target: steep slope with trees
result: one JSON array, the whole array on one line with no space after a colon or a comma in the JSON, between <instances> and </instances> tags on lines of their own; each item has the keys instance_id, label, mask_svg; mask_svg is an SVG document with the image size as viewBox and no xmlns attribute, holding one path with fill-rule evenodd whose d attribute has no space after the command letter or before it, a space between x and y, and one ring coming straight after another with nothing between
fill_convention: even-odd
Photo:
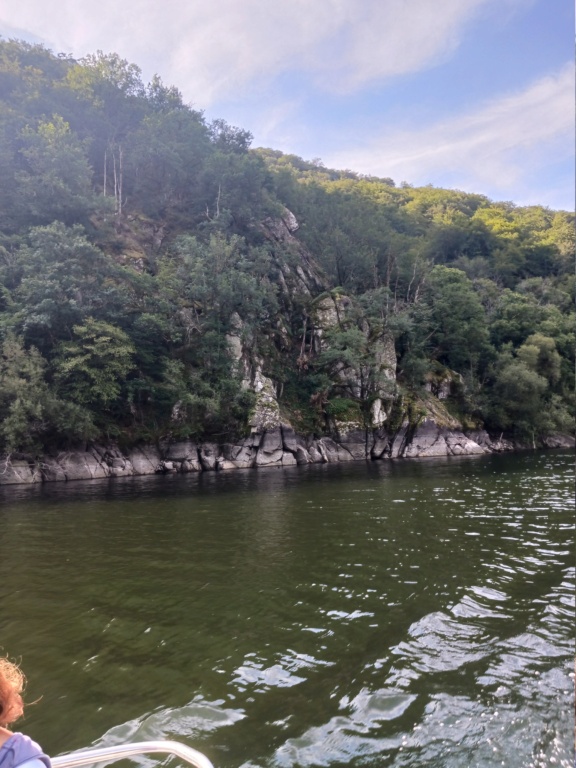
<instances>
[{"instance_id":1,"label":"steep slope with trees","mask_svg":"<svg viewBox=\"0 0 576 768\"><path fill-rule=\"evenodd\" d=\"M555 433L571 432L574 418L574 214L491 201L481 195L429 187L419 188L323 167L270 149L251 149L251 135L220 120L210 122L157 77L145 85L138 68L115 55L98 53L78 61L23 42L0 40L0 383L0 454L33 457L94 442L128 445L180 439L230 441L255 430L264 392L280 423L317 438L344 430L394 430L432 414L470 430L482 428L536 445Z\"/></svg>"}]
</instances>

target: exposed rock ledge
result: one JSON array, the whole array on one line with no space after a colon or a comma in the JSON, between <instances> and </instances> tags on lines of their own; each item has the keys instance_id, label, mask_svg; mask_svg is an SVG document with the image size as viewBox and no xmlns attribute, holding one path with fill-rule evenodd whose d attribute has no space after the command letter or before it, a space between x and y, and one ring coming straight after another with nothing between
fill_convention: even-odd
<instances>
[{"instance_id":1,"label":"exposed rock ledge","mask_svg":"<svg viewBox=\"0 0 576 768\"><path fill-rule=\"evenodd\" d=\"M352 431L338 437L305 438L297 435L291 427L283 426L254 434L236 443L198 443L187 441L166 443L159 446L144 446L121 452L117 447L94 445L83 451L66 452L39 460L18 459L11 457L0 459L0 485L23 484L156 474L183 473L258 467L280 467L318 463L333 463L364 460L458 456L510 451L532 446L519 445L503 438L493 439L485 431L465 432L440 427L428 418L413 430L406 424L394 435L390 436L384 430ZM544 447L557 448L574 447L574 438L558 435L549 439Z\"/></svg>"}]
</instances>

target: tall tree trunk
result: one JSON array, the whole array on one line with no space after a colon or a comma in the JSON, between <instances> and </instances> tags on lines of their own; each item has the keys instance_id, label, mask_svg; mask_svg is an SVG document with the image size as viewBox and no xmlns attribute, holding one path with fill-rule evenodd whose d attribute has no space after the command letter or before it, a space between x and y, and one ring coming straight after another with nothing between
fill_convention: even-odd
<instances>
[{"instance_id":1,"label":"tall tree trunk","mask_svg":"<svg viewBox=\"0 0 576 768\"><path fill-rule=\"evenodd\" d=\"M120 144L118 147L119 165L119 171L118 194L118 199L117 212L119 217L122 217L123 199L123 148Z\"/></svg>"},{"instance_id":2,"label":"tall tree trunk","mask_svg":"<svg viewBox=\"0 0 576 768\"><path fill-rule=\"evenodd\" d=\"M118 176L117 171L116 156L114 150L112 154L113 166L114 193L115 207L115 212L118 213Z\"/></svg>"},{"instance_id":3,"label":"tall tree trunk","mask_svg":"<svg viewBox=\"0 0 576 768\"><path fill-rule=\"evenodd\" d=\"M113 162L114 192L116 214L119 218L122 216L123 204L123 147L118 144L117 153L114 149L112 154Z\"/></svg>"}]
</instances>

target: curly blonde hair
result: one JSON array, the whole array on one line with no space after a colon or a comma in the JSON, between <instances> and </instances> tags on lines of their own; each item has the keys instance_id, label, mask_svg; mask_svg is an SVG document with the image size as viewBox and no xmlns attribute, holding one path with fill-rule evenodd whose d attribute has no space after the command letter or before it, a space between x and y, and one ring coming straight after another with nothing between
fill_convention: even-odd
<instances>
[{"instance_id":1,"label":"curly blonde hair","mask_svg":"<svg viewBox=\"0 0 576 768\"><path fill-rule=\"evenodd\" d=\"M15 721L22 715L23 711L21 695L24 689L26 681L25 676L17 664L11 662L6 658L0 656L0 726L7 726Z\"/></svg>"}]
</instances>

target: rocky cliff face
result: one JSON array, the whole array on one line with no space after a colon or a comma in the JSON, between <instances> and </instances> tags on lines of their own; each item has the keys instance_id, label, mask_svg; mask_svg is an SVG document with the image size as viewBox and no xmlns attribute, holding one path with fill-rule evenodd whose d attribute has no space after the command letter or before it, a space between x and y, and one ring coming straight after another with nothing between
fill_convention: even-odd
<instances>
[{"instance_id":1,"label":"rocky cliff face","mask_svg":"<svg viewBox=\"0 0 576 768\"><path fill-rule=\"evenodd\" d=\"M293 308L295 296L311 298L326 290L325 281L320 270L308 252L294 236L299 226L295 216L286 208L281 217L265 219L260 226L261 231L273 245L273 253L279 249L274 260L280 301L285 313L289 315ZM244 324L241 317L236 313L231 319L231 331L227 337L230 354L241 377L243 386L255 394L255 405L249 419L249 424L252 434L260 435L269 430L280 428L286 421L281 418L278 397L278 384L264 373L265 361L251 349L247 349ZM279 330L286 346L290 344L288 332L280 319L281 326Z\"/></svg>"},{"instance_id":2,"label":"rocky cliff face","mask_svg":"<svg viewBox=\"0 0 576 768\"><path fill-rule=\"evenodd\" d=\"M290 426L284 425L260 431L233 443L197 443L188 440L154 446L148 445L121 452L116 446L90 446L86 450L64 452L37 460L6 458L0 460L0 485L43 483L156 474L175 474L269 467L286 467L305 464L329 464L347 461L470 455L513 450L518 447L505 440L492 440L486 432L465 433L440 427L428 419L413 431L406 423L394 435L379 429L368 435L364 430L352 431L338 438L297 435ZM568 447L568 442L556 439L552 447Z\"/></svg>"},{"instance_id":3,"label":"rocky cliff face","mask_svg":"<svg viewBox=\"0 0 576 768\"><path fill-rule=\"evenodd\" d=\"M502 439L493 439L484 431L468 432L440 427L432 420L424 420L417 428L411 428L407 422L393 435L378 429L369 434L364 431L351 431L338 439L327 437L299 436L288 424L256 432L242 440L232 443L196 443L192 441L181 441L152 446L143 446L123 452L114 446L91 446L84 451L64 452L37 461L8 458L0 460L0 485L23 484L157 474L169 474L254 468L284 467L318 463L334 463L354 461L477 455L528 448ZM546 448L574 447L574 439L556 435L548 441Z\"/></svg>"},{"instance_id":4,"label":"rocky cliff face","mask_svg":"<svg viewBox=\"0 0 576 768\"><path fill-rule=\"evenodd\" d=\"M320 269L306 249L294 235L299 226L295 216L286 208L281 217L266 219L259 227L273 247L280 303L283 308L283 316L291 323L296 303L307 306L303 327L295 338L281 321L278 333L285 348L299 350L298 365L306 366L332 347L333 331L344 330L355 324L353 302L349 297L336 292L328 292L326 281ZM367 427L380 428L386 422L396 391L396 354L392 335L385 331L375 332L365 322L361 329L362 343L370 354L359 355L357 363L353 365L344 359L335 365L334 380L341 396L361 400L370 397L371 416ZM228 337L229 348L245 387L255 393L256 403L250 419L251 430L255 433L290 425L282 416L277 396L279 385L265 374L266 361L247 348L242 318L235 314L231 321L232 330ZM341 421L333 423L333 429L340 434L365 426L356 421L347 423Z\"/></svg>"},{"instance_id":5,"label":"rocky cliff face","mask_svg":"<svg viewBox=\"0 0 576 768\"><path fill-rule=\"evenodd\" d=\"M282 216L275 218L267 218L261 223L260 228L265 237L274 245L280 247L283 257L277 260L276 264L278 271L278 281L282 296L290 301L294 294L301 294L309 296L315 296L327 289L327 283L318 266L307 250L293 234L299 229L298 221L291 211L285 208Z\"/></svg>"},{"instance_id":6,"label":"rocky cliff face","mask_svg":"<svg viewBox=\"0 0 576 768\"><path fill-rule=\"evenodd\" d=\"M358 330L361 334L360 342L366 354L359 356L357 364L352 365L344 361L336 366L334 374L343 394L359 400L370 398L371 404L371 414L368 426L375 428L383 426L397 391L396 384L396 368L397 364L394 340L391 334L386 330L375 333L365 321ZM353 305L352 300L347 296L332 293L319 298L315 304L312 315L313 325L311 333L312 339L310 346L312 354L318 355L327 350L331 350L330 331L349 328ZM336 427L344 431L348 428L344 422Z\"/></svg>"},{"instance_id":7,"label":"rocky cliff face","mask_svg":"<svg viewBox=\"0 0 576 768\"><path fill-rule=\"evenodd\" d=\"M310 255L294 235L299 225L290 211L286 210L280 218L264 220L260 230L279 250L276 267L283 316L289 319L298 299L309 307L300 336L292 337L286 326L279 327L278 334L287 349L292 344L300 353L298 364L303 365L334 349L334 333L354 327L362 353L336 362L332 370L334 385L342 395L358 400L370 398L370 414L362 419L333 419L326 435L298 435L282 411L278 397L279 385L266 372L266 361L253 350L241 317L236 314L231 319L231 329L227 338L231 357L244 387L255 394L255 404L249 420L250 434L242 439L222 442L166 441L122 451L116 446L94 444L81 451L64 452L38 459L19 457L0 458L0 484L20 484L143 475L291 466L318 463L471 455L513 450L530 446L519 446L501 438L493 439L484 431L465 432L460 424L446 412L441 403L459 383L446 374L431 378L427 386L430 402L419 405L418 417L411 416L398 394L396 383L396 354L392 335L355 320L352 299L336 292L327 292L325 280ZM567 447L575 445L571 438L557 436L549 439L548 447ZM397 411L392 425L392 410Z\"/></svg>"}]
</instances>

